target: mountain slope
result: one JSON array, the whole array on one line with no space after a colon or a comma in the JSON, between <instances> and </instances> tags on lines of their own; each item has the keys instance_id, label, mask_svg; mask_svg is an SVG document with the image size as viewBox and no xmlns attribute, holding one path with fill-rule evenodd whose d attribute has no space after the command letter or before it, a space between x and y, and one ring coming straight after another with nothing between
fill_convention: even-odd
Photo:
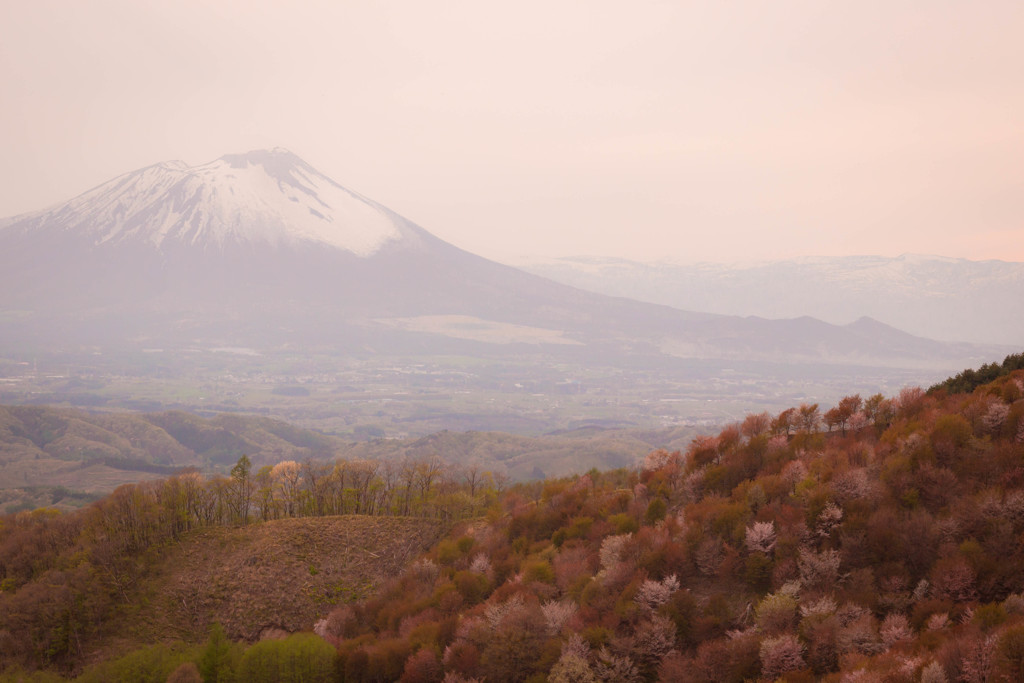
<instances>
[{"instance_id":1,"label":"mountain slope","mask_svg":"<svg viewBox=\"0 0 1024 683\"><path fill-rule=\"evenodd\" d=\"M916 390L876 402L848 396L854 419L840 427L826 412L829 429L796 427L784 419L796 406L776 417L752 415L742 425L694 440L685 453L651 452L638 471L598 472L545 484L532 500L525 487L506 496L503 515L465 533L460 529L367 601L338 608L326 620L324 632L348 670L401 649L400 640L407 637L405 671L423 670L431 657L412 653L423 642L394 624L417 624L420 634L438 633L423 649L437 648L436 676L500 680L789 681L954 681L1020 680L1024 634L1024 546L1018 540L1024 527L1024 479L1019 463L1024 454L1024 372L1019 370L966 396L927 396ZM446 590L464 599L446 604L415 599ZM440 625L457 622L454 634Z\"/></svg>"},{"instance_id":2,"label":"mountain slope","mask_svg":"<svg viewBox=\"0 0 1024 683\"><path fill-rule=\"evenodd\" d=\"M683 308L733 315L757 315L773 318L788 318L808 315L833 323L844 323L866 315L923 337L993 344L1024 344L1024 320L1009 313L1024 296L1024 263L997 261L976 261L910 254L892 258L876 256L820 257L737 265L706 263L688 265L665 263L642 263L610 258L567 258L525 265L526 270L567 284L602 293Z\"/></svg>"}]
</instances>

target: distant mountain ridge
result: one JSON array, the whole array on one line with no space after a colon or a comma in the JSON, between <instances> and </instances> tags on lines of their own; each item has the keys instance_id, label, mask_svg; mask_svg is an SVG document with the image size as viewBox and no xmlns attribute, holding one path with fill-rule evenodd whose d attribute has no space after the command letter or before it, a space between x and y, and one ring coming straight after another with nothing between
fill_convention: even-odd
<instances>
[{"instance_id":1,"label":"distant mountain ridge","mask_svg":"<svg viewBox=\"0 0 1024 683\"><path fill-rule=\"evenodd\" d=\"M588 290L687 309L730 315L757 315L772 318L811 316L837 325L867 316L919 336L950 341L965 341L975 343L1024 345L1024 318L1015 314L1024 298L1024 263L993 260L982 261L913 254L891 258L879 256L811 257L746 264L700 263L687 265L668 263L643 263L614 258L572 257L539 261L521 266L530 272Z\"/></svg>"},{"instance_id":2,"label":"distant mountain ridge","mask_svg":"<svg viewBox=\"0 0 1024 683\"><path fill-rule=\"evenodd\" d=\"M366 442L354 442L265 417L225 414L206 418L180 411L153 413L116 412L93 414L78 410L45 406L0 406L0 488L58 486L91 492L108 492L121 484L171 474L183 468L194 467L206 470L225 469L245 454L257 467L285 460L303 461L339 457L354 461L421 460L440 454L452 464L470 463L520 479L529 478L535 469L559 476L589 469L630 466L653 447L681 448L693 434L692 428L667 428L653 431L601 429L531 437L485 432L444 432L416 439L378 439Z\"/></svg>"},{"instance_id":3,"label":"distant mountain ridge","mask_svg":"<svg viewBox=\"0 0 1024 683\"><path fill-rule=\"evenodd\" d=\"M58 206L0 221L0 350L231 347L281 348L374 353L504 353L543 348L579 362L622 366L638 356L668 364L679 358L721 358L765 362L818 362L877 366L954 368L1005 355L1005 351L946 345L912 337L893 329L842 327L804 320L770 320L700 313L592 293L475 256L441 240L384 207L338 185L285 149L226 156L195 168L173 161L130 172Z\"/></svg>"}]
</instances>

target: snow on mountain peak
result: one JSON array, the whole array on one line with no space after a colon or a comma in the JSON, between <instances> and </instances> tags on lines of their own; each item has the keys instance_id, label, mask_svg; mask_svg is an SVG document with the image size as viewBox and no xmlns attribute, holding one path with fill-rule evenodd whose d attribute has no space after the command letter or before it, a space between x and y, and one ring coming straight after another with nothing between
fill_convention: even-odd
<instances>
[{"instance_id":1,"label":"snow on mountain peak","mask_svg":"<svg viewBox=\"0 0 1024 683\"><path fill-rule=\"evenodd\" d=\"M335 183L287 150L276 148L226 156L206 164L191 166L179 161L164 162L122 175L62 205L37 213L16 218L4 224L57 228L90 235L96 244L143 240L159 248L174 243L195 246L224 245L231 242L262 243L278 246L308 242L326 244L367 258L388 243L410 235L399 218L381 206Z\"/></svg>"}]
</instances>

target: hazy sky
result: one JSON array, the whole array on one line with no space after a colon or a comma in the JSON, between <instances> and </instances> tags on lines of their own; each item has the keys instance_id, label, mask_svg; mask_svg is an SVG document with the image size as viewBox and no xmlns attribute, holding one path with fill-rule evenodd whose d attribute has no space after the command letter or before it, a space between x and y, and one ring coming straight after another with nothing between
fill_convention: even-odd
<instances>
[{"instance_id":1,"label":"hazy sky","mask_svg":"<svg viewBox=\"0 0 1024 683\"><path fill-rule=\"evenodd\" d=\"M378 200L448 241L494 259L585 254L650 259L730 261L803 255L934 253L948 256L1024 260L1024 7L1021 0L793 2L486 1L448 2L274 2L255 0L0 0L0 217L30 211L69 198L126 171L173 158L196 164L255 148L285 146L343 185Z\"/></svg>"}]
</instances>

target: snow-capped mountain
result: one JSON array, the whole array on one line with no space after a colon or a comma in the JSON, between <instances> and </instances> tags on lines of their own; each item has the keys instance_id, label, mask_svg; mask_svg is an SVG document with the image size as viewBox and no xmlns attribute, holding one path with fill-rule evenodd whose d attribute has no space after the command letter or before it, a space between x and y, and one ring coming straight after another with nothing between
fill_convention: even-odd
<instances>
[{"instance_id":1,"label":"snow-capped mountain","mask_svg":"<svg viewBox=\"0 0 1024 683\"><path fill-rule=\"evenodd\" d=\"M0 221L0 350L220 346L314 349L339 352L354 348L397 353L499 353L544 348L581 360L622 365L629 358L679 359L714 358L777 362L821 362L957 369L993 357L987 350L936 343L867 320L839 327L811 319L771 320L699 313L588 292L475 256L441 240L384 207L342 187L284 149L230 155L194 168L179 162L158 164L121 176L56 207Z\"/></svg>"},{"instance_id":2,"label":"snow-capped mountain","mask_svg":"<svg viewBox=\"0 0 1024 683\"><path fill-rule=\"evenodd\" d=\"M682 308L731 315L791 318L806 315L840 325L865 315L920 336L951 341L1024 345L1024 318L1018 314L1024 297L1024 263L992 260L982 261L909 254L893 258L877 256L813 257L748 264L700 263L696 264L642 263L612 258L568 258L538 261L522 266L527 271L588 290Z\"/></svg>"},{"instance_id":3,"label":"snow-capped mountain","mask_svg":"<svg viewBox=\"0 0 1024 683\"><path fill-rule=\"evenodd\" d=\"M294 245L304 242L324 244L366 258L391 242L417 239L404 220L385 208L335 183L286 150L278 148L226 156L209 163L192 167L180 161L164 162L122 175L52 209L12 218L0 223L0 229L14 225L26 233L41 230L63 232L89 238L94 245L127 242L146 243L159 248L175 243L206 249L236 243L273 246Z\"/></svg>"}]
</instances>

